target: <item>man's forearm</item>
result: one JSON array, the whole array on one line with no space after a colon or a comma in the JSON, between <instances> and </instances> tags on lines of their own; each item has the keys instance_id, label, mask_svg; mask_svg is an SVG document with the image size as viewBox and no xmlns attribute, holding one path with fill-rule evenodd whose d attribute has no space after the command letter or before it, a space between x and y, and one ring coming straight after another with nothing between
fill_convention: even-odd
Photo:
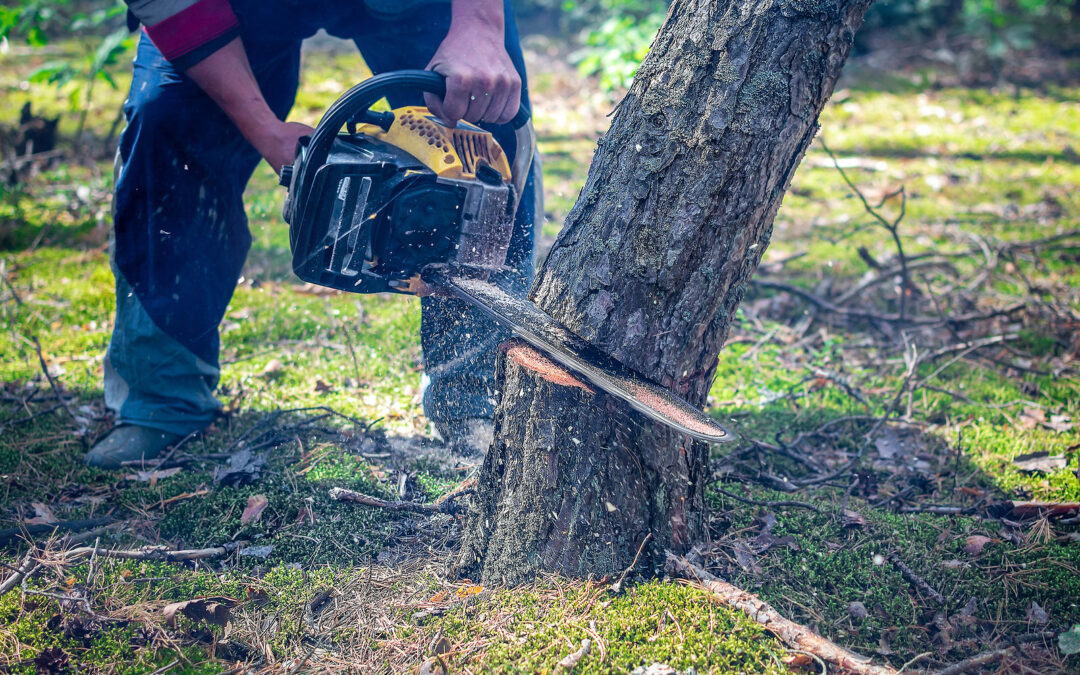
<instances>
[{"instance_id":1,"label":"man's forearm","mask_svg":"<svg viewBox=\"0 0 1080 675\"><path fill-rule=\"evenodd\" d=\"M488 30L495 32L500 36L504 34L505 26L505 19L502 0L452 0L451 21L451 31L459 27L471 29Z\"/></svg>"},{"instance_id":2,"label":"man's forearm","mask_svg":"<svg viewBox=\"0 0 1080 675\"><path fill-rule=\"evenodd\" d=\"M266 133L280 122L269 107L260 89L253 73L241 40L237 38L188 69L185 73L221 108L249 142L259 147Z\"/></svg>"}]
</instances>

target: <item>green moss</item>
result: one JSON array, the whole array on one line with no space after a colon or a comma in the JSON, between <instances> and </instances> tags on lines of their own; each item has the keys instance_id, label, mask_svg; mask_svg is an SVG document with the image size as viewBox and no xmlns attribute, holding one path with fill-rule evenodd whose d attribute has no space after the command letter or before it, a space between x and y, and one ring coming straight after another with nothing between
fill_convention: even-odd
<instances>
[{"instance_id":1,"label":"green moss","mask_svg":"<svg viewBox=\"0 0 1080 675\"><path fill-rule=\"evenodd\" d=\"M727 610L710 601L708 594L679 584L652 582L631 587L616 597L591 587L579 585L496 592L490 599L449 614L424 627L425 633L439 632L453 644L484 639L488 647L480 654L451 662L456 666L503 672L554 672L557 661L579 648L583 638L593 641L592 650L577 663L575 673L618 673L661 662L680 670L693 668L700 672L745 672L776 673L789 672L781 665L782 647L759 626L740 613ZM501 627L498 632L490 630L493 624Z\"/></svg>"}]
</instances>

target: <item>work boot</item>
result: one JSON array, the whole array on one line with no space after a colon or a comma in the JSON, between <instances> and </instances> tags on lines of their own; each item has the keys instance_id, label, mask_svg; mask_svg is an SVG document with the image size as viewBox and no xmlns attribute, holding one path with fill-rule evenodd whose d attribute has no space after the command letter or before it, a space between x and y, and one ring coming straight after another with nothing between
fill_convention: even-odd
<instances>
[{"instance_id":1,"label":"work boot","mask_svg":"<svg viewBox=\"0 0 1080 675\"><path fill-rule=\"evenodd\" d=\"M184 436L167 432L152 428L125 424L117 426L103 438L96 443L84 457L84 463L89 466L110 469L121 468L122 462L154 459L168 447L181 440Z\"/></svg>"},{"instance_id":2,"label":"work boot","mask_svg":"<svg viewBox=\"0 0 1080 675\"><path fill-rule=\"evenodd\" d=\"M436 423L436 429L439 435L450 448L453 453L466 457L486 454L492 444L494 435L494 429L492 420L485 418L467 418Z\"/></svg>"}]
</instances>

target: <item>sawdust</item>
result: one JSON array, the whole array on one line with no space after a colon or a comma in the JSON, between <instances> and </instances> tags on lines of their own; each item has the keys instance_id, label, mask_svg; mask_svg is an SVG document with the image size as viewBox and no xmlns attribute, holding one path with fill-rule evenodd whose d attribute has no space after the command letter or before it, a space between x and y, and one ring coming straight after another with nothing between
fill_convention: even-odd
<instances>
[{"instance_id":1,"label":"sawdust","mask_svg":"<svg viewBox=\"0 0 1080 675\"><path fill-rule=\"evenodd\" d=\"M553 361L532 346L518 340L510 340L506 346L507 356L519 365L534 372L544 379L555 384L563 386L578 387L590 393L595 393L594 389L585 383L568 370Z\"/></svg>"}]
</instances>

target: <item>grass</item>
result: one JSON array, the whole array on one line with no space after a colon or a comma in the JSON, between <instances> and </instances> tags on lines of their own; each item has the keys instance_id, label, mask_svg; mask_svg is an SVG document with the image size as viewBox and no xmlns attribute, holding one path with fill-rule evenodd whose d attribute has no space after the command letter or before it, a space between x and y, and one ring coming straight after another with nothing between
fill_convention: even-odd
<instances>
[{"instance_id":1,"label":"grass","mask_svg":"<svg viewBox=\"0 0 1080 675\"><path fill-rule=\"evenodd\" d=\"M174 672L219 672L237 660L332 669L363 663L373 670L410 670L437 652L456 670L550 672L586 638L594 642L575 672L624 672L656 662L699 672L789 672L793 656L744 615L718 606L703 592L669 581L646 581L613 595L604 584L548 578L526 588L475 590L443 567L453 557L455 529L447 516L420 521L330 501L326 488L341 485L392 499L404 473L416 499L432 500L456 486L468 471L417 439L428 431L416 397L420 372L419 303L409 298L316 293L290 277L287 231L279 216L283 194L267 166L260 166L245 196L254 244L222 329L222 398L227 411L194 452L231 452L248 432L276 440L256 482L230 486L215 482L212 464L191 464L175 475L142 482L81 466L83 446L109 427L101 399L102 356L112 327L113 285L106 249L111 172L106 153L93 154L93 141L104 137L123 92L100 88L89 122L88 159L47 167L21 191L6 191L0 201L0 259L7 284L0 292L0 427L0 529L32 518L39 502L63 520L107 514L130 519L129 529L102 534L101 544L127 548L155 542L194 547L244 540L272 548L265 557L237 556L188 564L106 560L44 570L28 587L86 597L102 621L79 624L58 599L12 592L0 598L0 663L14 672L35 672L34 658L67 658L84 670L149 673L175 662ZM847 526L835 513L849 486L826 484L796 495L825 511L750 507L713 490L711 569L760 594L788 617L896 667L927 651L936 664L960 660L1003 636L1027 632L1031 602L1044 608L1055 631L1080 622L1080 553L1041 523L1014 529L974 518L895 513L872 504L913 484L928 501L972 506L980 499L1080 500L1075 470L1023 474L1012 458L1035 450L1075 457L1076 426L1053 429L1034 418L1035 409L1080 423L1080 395L1071 346L1040 316L1024 315L1014 345L1027 360L1005 351L997 362L962 360L939 372L913 403L918 429L906 436L930 471L887 463L876 444L867 451L864 483L851 490L847 505L866 522ZM972 246L971 233L990 241L1039 238L1080 227L1080 109L1078 89L894 91L855 81L835 96L822 118L824 134L854 180L874 198L903 183L909 194L903 232L909 254L955 252ZM745 302L731 344L720 354L710 410L752 439L787 439L840 416L883 413L902 379L900 353L868 342L878 327L820 319L800 334L804 306L779 293L753 291ZM780 271L786 281L812 290L829 278L844 287L873 272L866 259L888 260L891 243L875 228L817 145L800 168L779 214L766 266L796 254ZM611 102L586 91L571 69L534 60L533 96L546 180L545 240L553 238L577 195ZM1022 276L1077 312L1080 250L1073 241L1017 257L992 288L1003 296L1028 293ZM312 51L293 118L311 123L363 65L355 55ZM64 101L42 85L23 83L39 57L16 54L0 57L0 119L13 120L25 98L50 114L66 113ZM187 620L167 628L160 612L165 603L217 595L237 601L229 630ZM23 421L53 405L31 341L39 337L50 372L74 397L79 425L60 410ZM867 426L854 423L818 443L822 456L840 461L858 447ZM886 558L895 553L947 599L937 608ZM746 559L736 553L756 540L770 515L773 535L792 539ZM719 487L754 500L791 499L791 495L728 480ZM274 410L327 406L367 423L380 420L372 430L311 410L273 417ZM784 456L761 456L761 471L795 476L799 464ZM1048 669L1080 667L1050 647L1028 656ZM240 521L248 499L259 494L269 502L259 521ZM337 591L318 613L308 603L328 586ZM978 555L964 549L973 534L993 539ZM958 275L977 271L978 256L955 260ZM891 308L888 286L867 300ZM0 561L17 565L21 551L9 547ZM65 114L60 133L71 134L75 117ZM854 601L864 603L867 617L852 617ZM19 405L34 390L41 399Z\"/></svg>"}]
</instances>

